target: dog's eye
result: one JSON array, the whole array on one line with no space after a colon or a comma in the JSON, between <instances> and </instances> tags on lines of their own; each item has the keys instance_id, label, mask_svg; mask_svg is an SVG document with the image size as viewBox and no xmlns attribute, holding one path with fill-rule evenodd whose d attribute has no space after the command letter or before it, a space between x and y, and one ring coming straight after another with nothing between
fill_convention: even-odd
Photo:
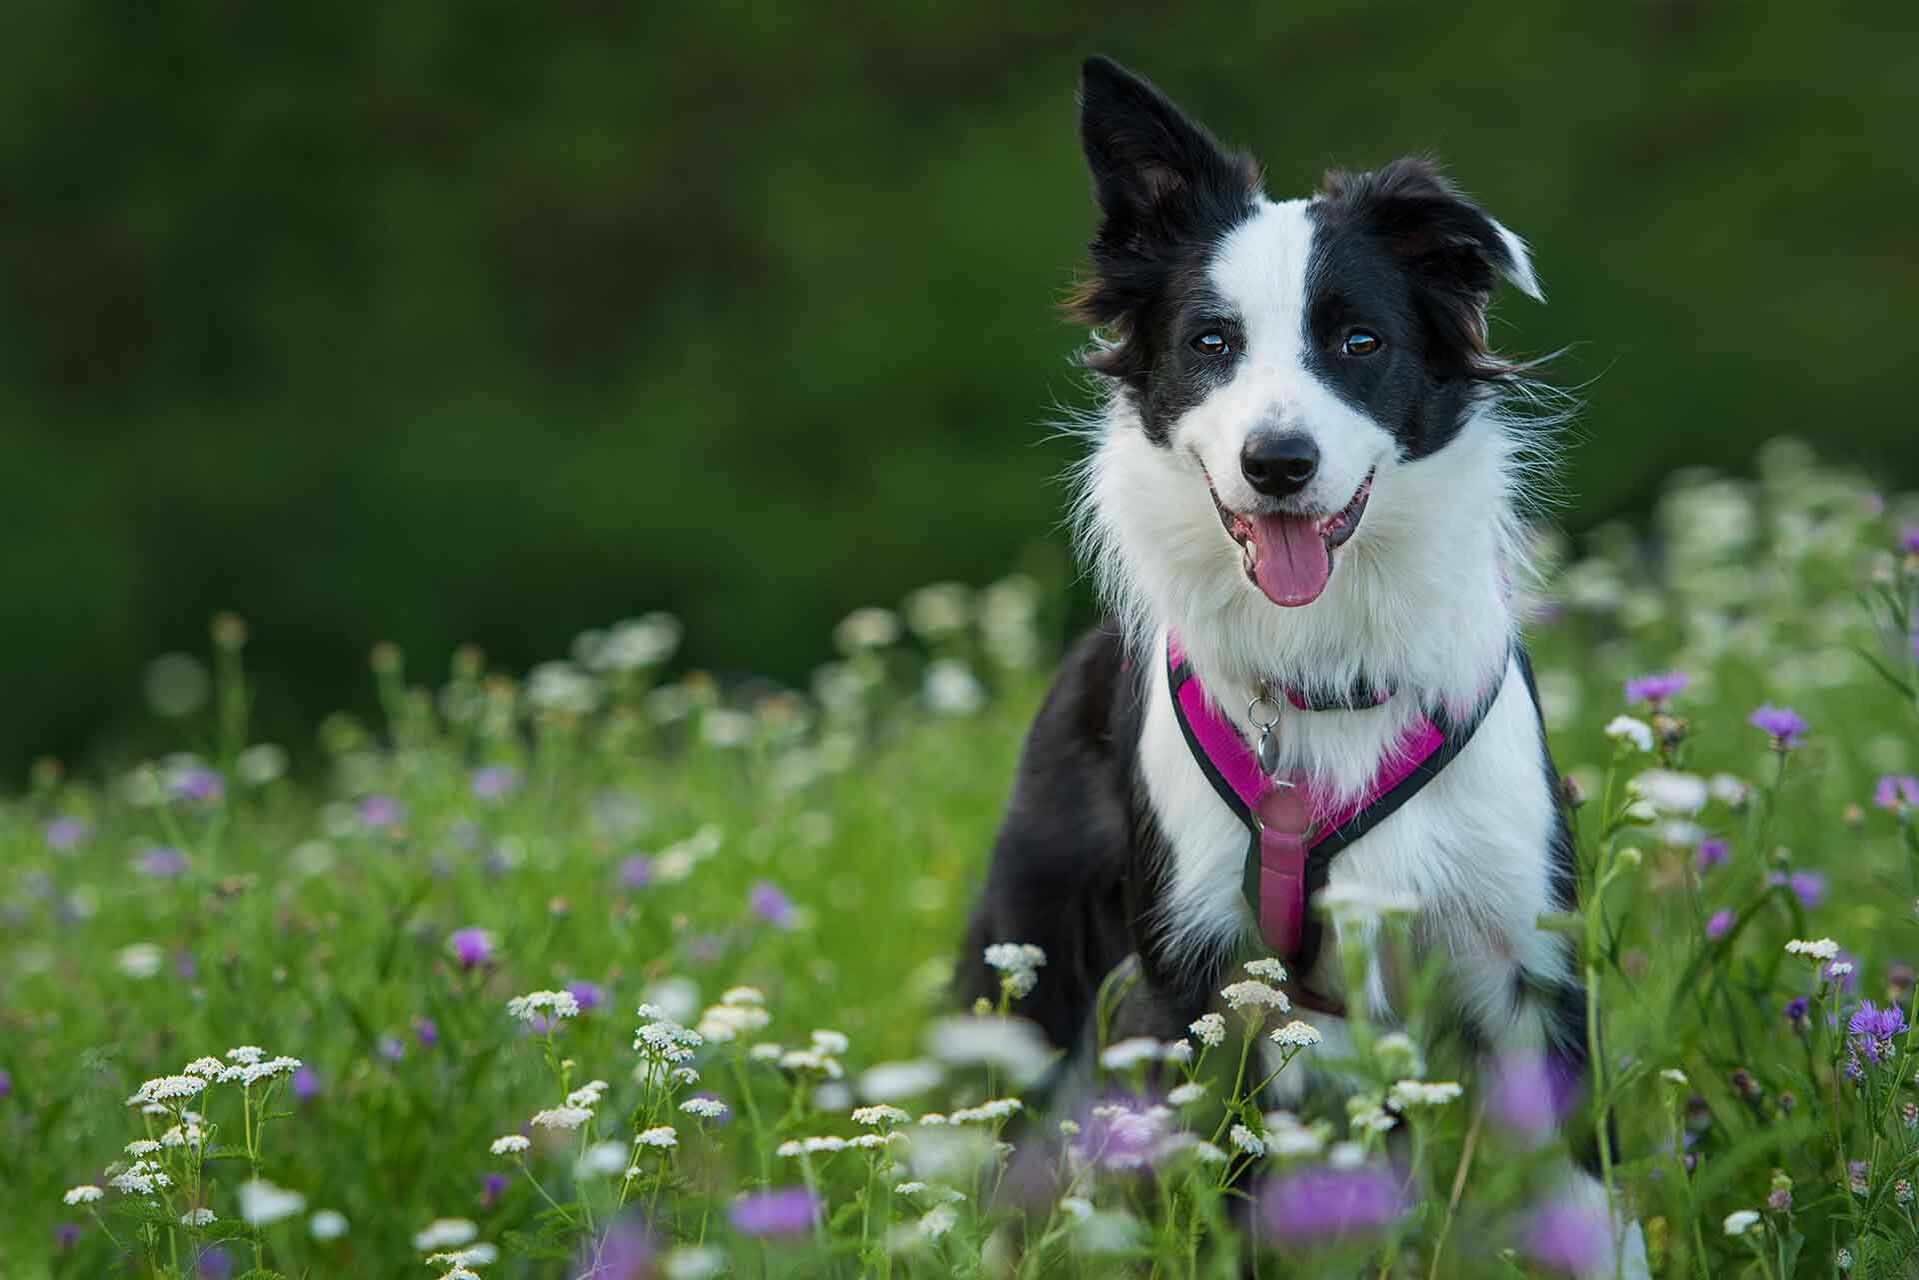
<instances>
[{"instance_id":1,"label":"dog's eye","mask_svg":"<svg viewBox=\"0 0 1919 1280\"><path fill-rule=\"evenodd\" d=\"M1193 339L1191 345L1193 350L1206 357L1222 356L1229 353L1230 345L1223 335L1214 331L1209 331Z\"/></svg>"},{"instance_id":2,"label":"dog's eye","mask_svg":"<svg viewBox=\"0 0 1919 1280\"><path fill-rule=\"evenodd\" d=\"M1347 334L1342 345L1342 353L1351 356L1364 356L1374 354L1382 345L1381 341L1373 332L1362 329L1355 329Z\"/></svg>"}]
</instances>

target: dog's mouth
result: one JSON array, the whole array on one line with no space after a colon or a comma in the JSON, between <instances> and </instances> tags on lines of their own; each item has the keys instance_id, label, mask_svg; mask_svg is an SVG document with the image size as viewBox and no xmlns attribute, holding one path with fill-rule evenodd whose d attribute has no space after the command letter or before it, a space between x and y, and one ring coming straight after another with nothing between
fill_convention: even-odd
<instances>
[{"instance_id":1,"label":"dog's mouth","mask_svg":"<svg viewBox=\"0 0 1919 1280\"><path fill-rule=\"evenodd\" d=\"M1207 475L1208 487L1226 532L1242 549L1244 571L1249 581L1279 607L1298 607L1311 603L1323 593L1332 572L1333 553L1353 536L1367 505L1375 471L1370 469L1350 501L1338 511L1325 515L1283 513L1243 516L1224 505Z\"/></svg>"}]
</instances>

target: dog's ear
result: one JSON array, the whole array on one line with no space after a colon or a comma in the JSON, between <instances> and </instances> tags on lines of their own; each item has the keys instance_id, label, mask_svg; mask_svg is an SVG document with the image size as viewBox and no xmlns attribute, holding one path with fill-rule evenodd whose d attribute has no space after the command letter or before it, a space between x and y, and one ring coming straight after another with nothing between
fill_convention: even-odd
<instances>
[{"instance_id":1,"label":"dog's ear","mask_svg":"<svg viewBox=\"0 0 1919 1280\"><path fill-rule=\"evenodd\" d=\"M1409 156L1367 173L1328 172L1320 196L1329 218L1363 227L1403 263L1419 285L1441 346L1434 354L1445 363L1459 362L1473 372L1495 374L1512 368L1488 353L1484 313L1500 277L1534 300L1545 301L1524 241L1459 192L1428 158Z\"/></svg>"},{"instance_id":2,"label":"dog's ear","mask_svg":"<svg viewBox=\"0 0 1919 1280\"><path fill-rule=\"evenodd\" d=\"M1228 151L1149 83L1106 58L1094 56L1083 64L1080 98L1082 144L1103 218L1091 248L1095 267L1110 287L1095 282L1075 301L1075 311L1089 323L1111 323L1139 301L1123 281L1129 267L1162 261L1182 246L1197 242L1220 224L1228 225L1244 216L1258 190L1258 170L1248 157Z\"/></svg>"}]
</instances>

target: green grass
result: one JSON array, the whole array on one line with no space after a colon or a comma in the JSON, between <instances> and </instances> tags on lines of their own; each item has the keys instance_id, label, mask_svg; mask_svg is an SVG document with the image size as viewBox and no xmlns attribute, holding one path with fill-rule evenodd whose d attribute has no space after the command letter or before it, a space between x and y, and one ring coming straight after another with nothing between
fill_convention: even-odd
<instances>
[{"instance_id":1,"label":"green grass","mask_svg":"<svg viewBox=\"0 0 1919 1280\"><path fill-rule=\"evenodd\" d=\"M1016 586L985 597L924 597L904 638L854 651L807 696L721 687L697 675L659 686L646 666L592 677L593 710L540 709L556 678L491 676L466 652L439 686L412 682L390 649L374 655L385 723L321 725L328 777L292 780L247 746L243 627L216 622L212 704L180 721L184 757L88 780L41 768L29 793L0 807L0 1232L6 1277L271 1272L289 1276L425 1274L415 1237L435 1219L463 1219L498 1258L472 1267L488 1276L626 1275L618 1240L641 1231L664 1274L1232 1274L1249 1249L1269 1274L1547 1274L1538 1234L1561 1155L1474 1120L1478 1085L1338 1154L1389 1180L1408 1208L1383 1226L1322 1245L1271 1249L1269 1209L1236 1215L1229 1175L1281 1199L1349 1133L1346 1110L1268 1119L1248 1100L1237 1035L1159 1082L1207 1081L1210 1101L1144 1123L1193 1133L1151 1179L1039 1149L1013 1159L991 1144L1003 1121L907 1126L879 1149L778 1155L781 1142L872 1132L849 1118L868 1067L927 1058L927 1021L942 1014L957 941L1045 672L1038 623ZM1589 797L1577 815L1587 907L1562 928L1600 981L1605 1071L1570 1126L1619 1125L1619 1205L1645 1222L1658 1274L1832 1276L1845 1249L1857 1275L1901 1274L1916 1240L1909 1190L1919 1155L1900 1108L1918 1100L1903 1034L1851 1084L1845 1040L1821 1015L1885 997L1914 952L1915 849L1909 815L1873 806L1876 779L1918 766L1910 634L1919 558L1898 553L1899 515L1872 508L1864 485L1780 446L1766 452L1756 486L1676 479L1650 538L1602 529L1554 582L1562 607L1532 635L1557 758ZM203 1145L161 1148L172 1187L69 1207L62 1193L123 1172L126 1144L177 1123L125 1103L143 1081L246 1044L301 1060L304 1082L218 1083L181 1105L203 1112ZM636 1007L649 1000L689 1025L740 983L763 993L766 1027L692 1049L697 1085L639 1071ZM1692 676L1656 758L1607 739L1623 676L1676 666ZM1628 812L1628 780L1652 767L1748 781L1752 799L1647 823ZM899 1101L916 1118L1015 1093L1011 1052L999 1069L944 1064L940 1083ZM739 1230L740 1195L802 1185L819 1195L820 1218L791 1236ZM606 1000L540 1036L508 1014L510 997L573 982L597 983ZM582 1129L534 1136L525 1158L488 1149L591 1079L609 1082ZM1360 1057L1340 1064L1366 1096L1420 1071L1380 1028L1359 1028ZM991 690L983 707L942 715L921 696L930 659L961 663ZM1855 958L1854 993L1838 993L1783 944L1832 937ZM1813 729L1786 755L1746 720L1762 701L1793 705ZM253 1178L304 1197L300 1211L247 1223L239 1187ZM831 1066L756 1061L750 1043L805 1047L820 1028ZM1416 1033L1443 1021L1442 984L1420 983L1405 1014ZM1242 1156L1228 1133L1294 1135L1302 1154ZM448 942L462 928L488 932L491 957L465 967ZM1805 906L1773 871L1826 876L1824 899ZM725 1123L705 1125L678 1105L700 1091L728 1104ZM474 788L481 766L508 766L518 785L490 800ZM1693 846L1707 834L1729 841L1727 864L1698 873ZM637 1174L575 1168L602 1141ZM177 876L139 869L155 845L183 855ZM1080 1149L1128 1119L1083 1114ZM631 1148L635 1133L673 1124L677 1146ZM218 771L220 796L188 798L197 767ZM1460 1067L1439 1044L1422 1071L1443 1082ZM1816 997L1801 1033L1783 1012L1794 995ZM345 1215L345 1233L315 1238L319 1210ZM767 885L791 900L790 919L767 920ZM941 601L957 607L958 629L926 628ZM1744 1237L1724 1230L1738 1210L1762 1212ZM1140 1088L1143 1070L1122 1068L1106 1084ZM203 1228L178 1224L197 1205L217 1215Z\"/></svg>"}]
</instances>

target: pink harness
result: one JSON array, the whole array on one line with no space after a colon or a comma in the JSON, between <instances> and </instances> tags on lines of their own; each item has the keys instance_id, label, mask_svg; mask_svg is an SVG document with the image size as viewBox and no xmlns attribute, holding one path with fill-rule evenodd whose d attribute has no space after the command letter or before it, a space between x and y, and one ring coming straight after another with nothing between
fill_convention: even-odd
<instances>
[{"instance_id":1,"label":"pink harness","mask_svg":"<svg viewBox=\"0 0 1919 1280\"><path fill-rule=\"evenodd\" d=\"M1320 923L1306 910L1309 899L1325 886L1332 859L1410 799L1463 749L1496 700L1504 672L1465 720L1456 720L1442 710L1418 716L1384 757L1364 793L1342 804L1323 783L1298 772L1282 777L1268 776L1243 737L1207 695L1187 660L1176 634L1168 633L1166 662L1175 716L1198 765L1224 801L1250 832L1242 890L1255 914L1263 941L1301 980L1311 971L1320 943ZM1289 691L1284 695L1296 707L1309 710L1354 709L1380 705L1390 696L1366 691L1331 699Z\"/></svg>"}]
</instances>

